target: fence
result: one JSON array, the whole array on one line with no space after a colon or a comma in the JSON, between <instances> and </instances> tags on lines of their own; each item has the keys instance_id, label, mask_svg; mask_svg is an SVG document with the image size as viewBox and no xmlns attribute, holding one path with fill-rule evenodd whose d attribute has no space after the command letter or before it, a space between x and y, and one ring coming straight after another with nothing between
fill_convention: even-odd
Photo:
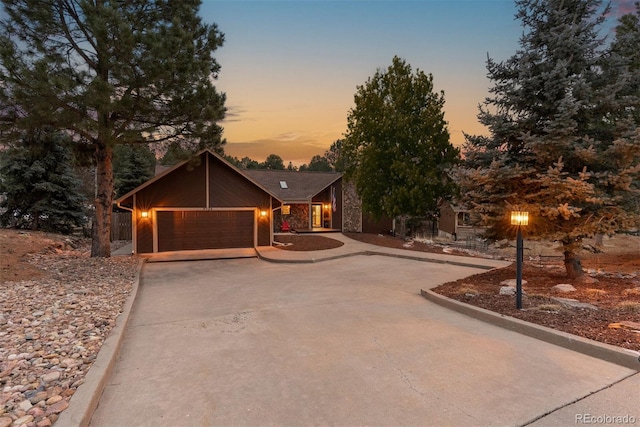
<instances>
[{"instance_id":1,"label":"fence","mask_svg":"<svg viewBox=\"0 0 640 427\"><path fill-rule=\"evenodd\" d=\"M124 240L132 240L132 216L130 212L112 212L111 237L111 241Z\"/></svg>"}]
</instances>

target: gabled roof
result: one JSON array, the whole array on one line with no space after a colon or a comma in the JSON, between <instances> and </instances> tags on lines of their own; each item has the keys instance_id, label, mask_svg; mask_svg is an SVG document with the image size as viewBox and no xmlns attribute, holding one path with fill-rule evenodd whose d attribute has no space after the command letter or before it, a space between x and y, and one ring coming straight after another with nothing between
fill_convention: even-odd
<instances>
[{"instance_id":1,"label":"gabled roof","mask_svg":"<svg viewBox=\"0 0 640 427\"><path fill-rule=\"evenodd\" d=\"M311 199L341 178L342 174L337 172L302 172L283 170L265 170L247 169L242 171L264 187L271 193L276 195L278 199L286 203L308 203ZM281 181L287 184L281 186Z\"/></svg>"},{"instance_id":2,"label":"gabled roof","mask_svg":"<svg viewBox=\"0 0 640 427\"><path fill-rule=\"evenodd\" d=\"M208 149L204 149L190 158L162 171L152 178L114 201L114 204L119 205L139 191L161 179L175 170L178 169L193 159L200 156L204 153L214 157L229 167L245 179L246 179L271 196L282 202L282 200L265 186L257 181L247 174L245 170L241 170L216 153Z\"/></svg>"}]
</instances>

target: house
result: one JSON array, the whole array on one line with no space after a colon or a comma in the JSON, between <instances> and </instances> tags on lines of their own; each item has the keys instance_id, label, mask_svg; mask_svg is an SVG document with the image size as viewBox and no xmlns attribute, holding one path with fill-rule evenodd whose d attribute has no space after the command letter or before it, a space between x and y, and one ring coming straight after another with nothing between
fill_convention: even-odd
<instances>
[{"instance_id":1,"label":"house","mask_svg":"<svg viewBox=\"0 0 640 427\"><path fill-rule=\"evenodd\" d=\"M452 203L444 200L440 205L440 215L438 223L438 236L455 240L463 240L469 237L474 237L481 233L484 229L473 225L471 221L469 210L463 205Z\"/></svg>"},{"instance_id":2,"label":"house","mask_svg":"<svg viewBox=\"0 0 640 427\"><path fill-rule=\"evenodd\" d=\"M150 253L171 251L230 248L251 248L259 246L270 246L273 242L273 209L281 206L284 201L213 151L204 150L189 160L178 164L156 176L115 201L117 206L132 212L133 253Z\"/></svg>"},{"instance_id":3,"label":"house","mask_svg":"<svg viewBox=\"0 0 640 427\"><path fill-rule=\"evenodd\" d=\"M242 171L248 176L278 198L282 204L273 208L273 224L275 232L284 231L288 229L300 232L319 230L326 231L341 231L343 227L343 209L342 174L335 172L301 172L282 170L262 170L248 169Z\"/></svg>"}]
</instances>

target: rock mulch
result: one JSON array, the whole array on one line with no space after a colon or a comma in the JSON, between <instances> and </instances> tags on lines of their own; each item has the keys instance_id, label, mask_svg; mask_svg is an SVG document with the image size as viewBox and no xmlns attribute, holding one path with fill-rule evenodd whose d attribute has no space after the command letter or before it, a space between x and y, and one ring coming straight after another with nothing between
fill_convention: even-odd
<instances>
[{"instance_id":1,"label":"rock mulch","mask_svg":"<svg viewBox=\"0 0 640 427\"><path fill-rule=\"evenodd\" d=\"M61 412L68 408L71 397L84 380L86 374L93 363L101 346L113 327L131 290L139 261L133 257L90 258L87 250L64 247L52 247L45 253L27 255L29 262L45 272L43 277L34 280L14 281L0 281L0 418L0 427L44 427L53 425Z\"/></svg>"}]
</instances>

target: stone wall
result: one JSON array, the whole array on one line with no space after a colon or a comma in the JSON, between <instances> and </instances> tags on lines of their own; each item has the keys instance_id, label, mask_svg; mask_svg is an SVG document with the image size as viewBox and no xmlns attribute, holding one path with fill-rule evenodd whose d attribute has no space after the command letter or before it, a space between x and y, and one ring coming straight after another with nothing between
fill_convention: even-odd
<instances>
[{"instance_id":1,"label":"stone wall","mask_svg":"<svg viewBox=\"0 0 640 427\"><path fill-rule=\"evenodd\" d=\"M280 232L281 230L282 223L286 220L289 224L290 229L309 229L309 206L306 204L295 204L290 206L290 215L282 215L281 210L274 211L274 232Z\"/></svg>"},{"instance_id":2,"label":"stone wall","mask_svg":"<svg viewBox=\"0 0 640 427\"><path fill-rule=\"evenodd\" d=\"M360 198L357 194L355 187L352 183L343 180L343 232L362 232L362 203Z\"/></svg>"}]
</instances>

